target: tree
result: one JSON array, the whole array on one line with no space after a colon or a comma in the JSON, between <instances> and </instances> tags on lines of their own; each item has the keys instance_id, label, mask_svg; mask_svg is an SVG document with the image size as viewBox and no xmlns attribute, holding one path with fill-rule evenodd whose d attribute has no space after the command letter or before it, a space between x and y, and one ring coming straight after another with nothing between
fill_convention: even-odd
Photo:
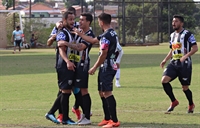
<instances>
[{"instance_id":1,"label":"tree","mask_svg":"<svg viewBox=\"0 0 200 128\"><path fill-rule=\"evenodd\" d=\"M13 0L2 0L2 5L5 6L6 6L6 10L11 7L13 6Z\"/></svg>"}]
</instances>

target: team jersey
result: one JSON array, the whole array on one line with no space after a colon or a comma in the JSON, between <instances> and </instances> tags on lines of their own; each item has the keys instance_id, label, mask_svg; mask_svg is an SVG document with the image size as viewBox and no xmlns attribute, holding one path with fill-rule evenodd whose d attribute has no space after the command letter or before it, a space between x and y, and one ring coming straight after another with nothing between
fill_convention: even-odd
<instances>
[{"instance_id":1,"label":"team jersey","mask_svg":"<svg viewBox=\"0 0 200 128\"><path fill-rule=\"evenodd\" d=\"M118 41L117 45L116 54L116 58L115 56L116 60L116 63L120 63L121 62L122 54L123 56L123 51L121 46Z\"/></svg>"},{"instance_id":2,"label":"team jersey","mask_svg":"<svg viewBox=\"0 0 200 128\"><path fill-rule=\"evenodd\" d=\"M103 49L104 50L108 49L107 55L105 60L103 64L103 65L105 68L110 67L114 68L112 67L115 66L115 62L117 47L118 39L117 34L111 27L110 29L106 30L103 34L98 36L97 39L101 41L99 41L100 47L100 53Z\"/></svg>"},{"instance_id":3,"label":"team jersey","mask_svg":"<svg viewBox=\"0 0 200 128\"><path fill-rule=\"evenodd\" d=\"M185 30L183 30L179 33L173 32L170 36L171 40L170 41L170 47L172 50L172 60L176 60L179 59L186 54L191 51L191 47L194 45L196 45L196 41L194 35L190 32L189 31L184 29ZM187 61L191 61L191 57L186 58L189 60Z\"/></svg>"},{"instance_id":4,"label":"team jersey","mask_svg":"<svg viewBox=\"0 0 200 128\"><path fill-rule=\"evenodd\" d=\"M65 28L62 29L57 32L56 40L57 42L62 40L67 42L72 43L74 42L74 39L70 32ZM66 63L61 56L60 56L58 47L55 49L57 49L56 52L56 68L60 68L65 67L66 69ZM74 58L73 49L71 49L68 47L67 46L65 52L67 56L70 61L74 62Z\"/></svg>"},{"instance_id":5,"label":"team jersey","mask_svg":"<svg viewBox=\"0 0 200 128\"><path fill-rule=\"evenodd\" d=\"M22 40L23 32L20 30L16 31L15 29L13 32L14 40Z\"/></svg>"},{"instance_id":6,"label":"team jersey","mask_svg":"<svg viewBox=\"0 0 200 128\"><path fill-rule=\"evenodd\" d=\"M81 51L75 51L77 50L72 51L75 52L73 53L80 57L79 61L77 62L83 64L85 64L83 63L88 64L90 63L88 63L90 59L89 57L89 53L92 46L92 44L87 42L80 37L81 36L75 35L73 36L76 36L74 38L76 45L78 43L82 43L86 45L86 48L85 49ZM93 38L95 37L92 31L93 30L89 30L84 34Z\"/></svg>"}]
</instances>

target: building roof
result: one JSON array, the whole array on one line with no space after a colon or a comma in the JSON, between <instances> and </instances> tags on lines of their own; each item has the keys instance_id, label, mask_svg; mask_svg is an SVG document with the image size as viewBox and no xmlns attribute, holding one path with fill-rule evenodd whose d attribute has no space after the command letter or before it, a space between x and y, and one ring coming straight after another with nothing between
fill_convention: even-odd
<instances>
[{"instance_id":1,"label":"building roof","mask_svg":"<svg viewBox=\"0 0 200 128\"><path fill-rule=\"evenodd\" d=\"M44 10L54 10L53 7L50 6L46 4L40 3L35 3L37 4L32 4L31 9L32 10L37 10L35 11ZM29 10L29 7L26 8L22 10L25 10L23 11Z\"/></svg>"}]
</instances>

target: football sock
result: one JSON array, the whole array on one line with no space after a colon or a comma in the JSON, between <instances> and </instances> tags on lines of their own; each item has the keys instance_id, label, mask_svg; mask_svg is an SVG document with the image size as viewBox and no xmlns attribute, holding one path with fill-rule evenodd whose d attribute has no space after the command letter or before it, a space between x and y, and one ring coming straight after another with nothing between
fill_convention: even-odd
<instances>
[{"instance_id":1,"label":"football sock","mask_svg":"<svg viewBox=\"0 0 200 128\"><path fill-rule=\"evenodd\" d=\"M58 113L61 114L62 114L61 104L60 106L59 104ZM57 96L57 97L61 95L62 93L59 89ZM60 103L60 102L59 101L59 103Z\"/></svg>"},{"instance_id":2,"label":"football sock","mask_svg":"<svg viewBox=\"0 0 200 128\"><path fill-rule=\"evenodd\" d=\"M63 121L67 121L69 118L69 98L71 94L67 93L62 93L61 96L61 106L63 114Z\"/></svg>"},{"instance_id":3,"label":"football sock","mask_svg":"<svg viewBox=\"0 0 200 128\"><path fill-rule=\"evenodd\" d=\"M116 76L115 74L116 80L118 80L120 79L120 69L117 69Z\"/></svg>"},{"instance_id":4,"label":"football sock","mask_svg":"<svg viewBox=\"0 0 200 128\"><path fill-rule=\"evenodd\" d=\"M91 104L91 99L89 94L84 95L82 96L83 110L86 118L90 120Z\"/></svg>"},{"instance_id":5,"label":"football sock","mask_svg":"<svg viewBox=\"0 0 200 128\"><path fill-rule=\"evenodd\" d=\"M79 91L75 93L74 91L75 101L73 108L75 109L78 109L80 105L81 108L82 106L82 95L80 89L79 90Z\"/></svg>"},{"instance_id":6,"label":"football sock","mask_svg":"<svg viewBox=\"0 0 200 128\"><path fill-rule=\"evenodd\" d=\"M108 104L108 108L110 113L111 118L113 121L114 122L118 122L117 116L116 113L116 101L113 95L112 95L108 97L107 96L106 100Z\"/></svg>"},{"instance_id":7,"label":"football sock","mask_svg":"<svg viewBox=\"0 0 200 128\"><path fill-rule=\"evenodd\" d=\"M50 114L54 114L61 106L60 103L61 99L61 95L62 94L58 95L52 107L48 113Z\"/></svg>"},{"instance_id":8,"label":"football sock","mask_svg":"<svg viewBox=\"0 0 200 128\"><path fill-rule=\"evenodd\" d=\"M192 93L190 89L189 89L185 91L184 92L189 102L189 105L192 105L193 103L192 97Z\"/></svg>"},{"instance_id":9,"label":"football sock","mask_svg":"<svg viewBox=\"0 0 200 128\"><path fill-rule=\"evenodd\" d=\"M105 98L103 97L101 97L103 110L104 112L104 117L105 115L104 119L106 120L110 120L110 118L111 120L110 115L107 102Z\"/></svg>"},{"instance_id":10,"label":"football sock","mask_svg":"<svg viewBox=\"0 0 200 128\"><path fill-rule=\"evenodd\" d=\"M172 90L172 87L170 83L162 83L163 87L164 90L169 97L172 103L173 102L176 100Z\"/></svg>"}]
</instances>

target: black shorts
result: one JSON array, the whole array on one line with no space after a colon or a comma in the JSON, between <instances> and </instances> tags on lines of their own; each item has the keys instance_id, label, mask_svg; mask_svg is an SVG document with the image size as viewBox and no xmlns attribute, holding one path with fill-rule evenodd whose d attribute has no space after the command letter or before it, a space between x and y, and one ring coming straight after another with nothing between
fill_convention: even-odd
<instances>
[{"instance_id":1,"label":"black shorts","mask_svg":"<svg viewBox=\"0 0 200 128\"><path fill-rule=\"evenodd\" d=\"M174 60L170 62L166 68L163 74L163 76L169 76L171 79L171 81L175 79L177 77L178 77L181 84L184 85L190 85L191 81L192 69L192 65L191 61L185 60L185 61L181 63L180 60Z\"/></svg>"},{"instance_id":2,"label":"black shorts","mask_svg":"<svg viewBox=\"0 0 200 128\"><path fill-rule=\"evenodd\" d=\"M65 68L59 68L55 70L57 70L57 74L58 82L59 89L64 89L69 90L67 89L72 89L72 88L74 84L73 80L74 81L75 72L71 70L68 70L67 67Z\"/></svg>"},{"instance_id":3,"label":"black shorts","mask_svg":"<svg viewBox=\"0 0 200 128\"><path fill-rule=\"evenodd\" d=\"M74 82L74 86L78 88L88 88L88 82L89 76L88 71L90 66L89 63L85 64L83 63L79 63L81 64L77 66L76 69L76 73Z\"/></svg>"},{"instance_id":4,"label":"black shorts","mask_svg":"<svg viewBox=\"0 0 200 128\"><path fill-rule=\"evenodd\" d=\"M100 67L98 75L98 91L102 91L103 92L108 91L112 91L113 89L113 80L116 73L116 69L115 71L111 66L111 68L107 68L105 69L104 67Z\"/></svg>"},{"instance_id":5,"label":"black shorts","mask_svg":"<svg viewBox=\"0 0 200 128\"><path fill-rule=\"evenodd\" d=\"M15 40L16 46L19 46L20 48L20 45L22 41L23 40Z\"/></svg>"}]
</instances>

